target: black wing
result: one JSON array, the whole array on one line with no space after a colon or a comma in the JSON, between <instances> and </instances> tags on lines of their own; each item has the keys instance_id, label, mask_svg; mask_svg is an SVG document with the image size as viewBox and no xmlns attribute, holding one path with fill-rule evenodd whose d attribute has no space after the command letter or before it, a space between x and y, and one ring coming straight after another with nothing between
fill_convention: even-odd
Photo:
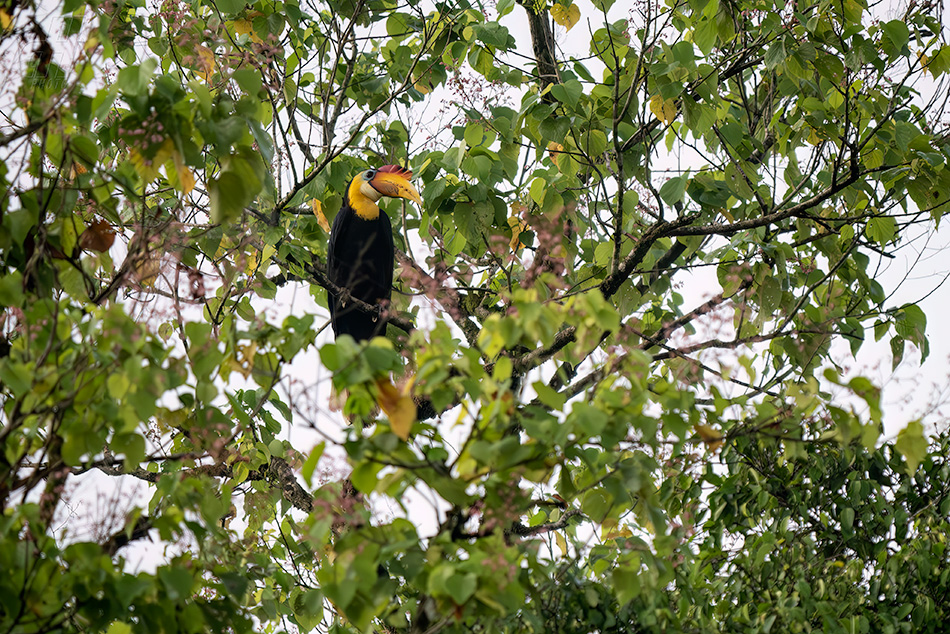
<instances>
[{"instance_id":1,"label":"black wing","mask_svg":"<svg viewBox=\"0 0 950 634\"><path fill-rule=\"evenodd\" d=\"M395 263L394 242L391 220L385 212L380 210L378 221L379 225L380 247L381 256L388 257L388 261L381 261L382 273L381 279L385 293L379 297L390 302L392 295Z\"/></svg>"},{"instance_id":2,"label":"black wing","mask_svg":"<svg viewBox=\"0 0 950 634\"><path fill-rule=\"evenodd\" d=\"M391 299L394 262L394 248L391 224L387 215L382 211L375 220L367 221L356 216L351 209L344 207L334 220L328 251L328 277L335 286L347 289L352 297L373 305ZM357 342L385 333L386 322L377 314L364 311L353 305L347 305L338 294L330 292L330 302L331 322L336 336L349 333Z\"/></svg>"},{"instance_id":3,"label":"black wing","mask_svg":"<svg viewBox=\"0 0 950 634\"><path fill-rule=\"evenodd\" d=\"M353 216L352 210L345 206L337 213L331 228L327 254L327 272L329 281L333 284L341 287L345 286L346 275L343 269L343 262L340 256L340 244L345 239L340 237L347 233ZM337 312L339 297L335 292L329 290L329 308L331 316L331 322L336 335L337 329L335 316Z\"/></svg>"}]
</instances>

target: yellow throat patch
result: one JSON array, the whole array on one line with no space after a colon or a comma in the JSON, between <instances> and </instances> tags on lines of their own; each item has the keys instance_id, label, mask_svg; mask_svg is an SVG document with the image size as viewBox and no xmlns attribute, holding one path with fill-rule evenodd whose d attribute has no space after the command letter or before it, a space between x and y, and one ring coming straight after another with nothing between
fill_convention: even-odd
<instances>
[{"instance_id":1,"label":"yellow throat patch","mask_svg":"<svg viewBox=\"0 0 950 634\"><path fill-rule=\"evenodd\" d=\"M372 188L369 183L363 180L361 176L357 176L351 183L347 191L348 202L358 217L364 220L375 220L379 215L379 208L375 202L382 196Z\"/></svg>"}]
</instances>

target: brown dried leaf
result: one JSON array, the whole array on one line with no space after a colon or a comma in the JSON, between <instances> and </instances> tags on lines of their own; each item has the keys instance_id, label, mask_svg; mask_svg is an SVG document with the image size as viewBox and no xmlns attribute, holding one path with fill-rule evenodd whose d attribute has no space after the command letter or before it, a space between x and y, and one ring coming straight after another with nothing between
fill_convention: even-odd
<instances>
[{"instance_id":1,"label":"brown dried leaf","mask_svg":"<svg viewBox=\"0 0 950 634\"><path fill-rule=\"evenodd\" d=\"M106 221L102 219L95 219L83 232L79 238L79 245L82 249L87 251L104 252L108 251L114 243L116 233L112 226Z\"/></svg>"}]
</instances>

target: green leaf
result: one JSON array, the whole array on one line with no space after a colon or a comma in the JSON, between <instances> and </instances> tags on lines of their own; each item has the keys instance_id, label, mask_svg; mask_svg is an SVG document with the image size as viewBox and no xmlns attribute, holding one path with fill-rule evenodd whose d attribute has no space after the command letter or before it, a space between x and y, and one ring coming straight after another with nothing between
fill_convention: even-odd
<instances>
[{"instance_id":1,"label":"green leaf","mask_svg":"<svg viewBox=\"0 0 950 634\"><path fill-rule=\"evenodd\" d=\"M106 630L106 634L132 634L132 630L131 626L127 623L120 621L113 621Z\"/></svg>"},{"instance_id":2,"label":"green leaf","mask_svg":"<svg viewBox=\"0 0 950 634\"><path fill-rule=\"evenodd\" d=\"M313 473L318 463L324 452L326 445L325 441L321 441L311 450L301 470L301 475L307 483L312 483Z\"/></svg>"},{"instance_id":3,"label":"green leaf","mask_svg":"<svg viewBox=\"0 0 950 634\"><path fill-rule=\"evenodd\" d=\"M116 85L124 94L133 97L147 93L149 84L152 76L158 65L157 59L149 58L138 65L121 68L117 77Z\"/></svg>"},{"instance_id":4,"label":"green leaf","mask_svg":"<svg viewBox=\"0 0 950 634\"><path fill-rule=\"evenodd\" d=\"M765 55L764 60L767 68L771 71L784 62L786 55L784 39L780 38L775 41L769 48Z\"/></svg>"},{"instance_id":5,"label":"green leaf","mask_svg":"<svg viewBox=\"0 0 950 634\"><path fill-rule=\"evenodd\" d=\"M475 574L469 573L464 574L456 574L449 577L445 583L445 588L452 600L458 605L463 605L471 598L478 586L478 580Z\"/></svg>"},{"instance_id":6,"label":"green leaf","mask_svg":"<svg viewBox=\"0 0 950 634\"><path fill-rule=\"evenodd\" d=\"M894 46L898 49L902 49L908 42L910 33L906 23L901 20L892 20L881 25L884 33Z\"/></svg>"},{"instance_id":7,"label":"green leaf","mask_svg":"<svg viewBox=\"0 0 950 634\"><path fill-rule=\"evenodd\" d=\"M0 276L0 306L6 306L10 307L19 306L23 299L23 279L22 274L18 271L13 271L8 274Z\"/></svg>"},{"instance_id":8,"label":"green leaf","mask_svg":"<svg viewBox=\"0 0 950 634\"><path fill-rule=\"evenodd\" d=\"M293 600L294 617L304 630L311 630L317 627L323 619L323 595L319 589L308 588L300 591Z\"/></svg>"},{"instance_id":9,"label":"green leaf","mask_svg":"<svg viewBox=\"0 0 950 634\"><path fill-rule=\"evenodd\" d=\"M604 430L609 420L606 414L592 405L584 402L578 402L573 405L570 416L576 426L588 436L597 436Z\"/></svg>"},{"instance_id":10,"label":"green leaf","mask_svg":"<svg viewBox=\"0 0 950 634\"><path fill-rule=\"evenodd\" d=\"M906 304L895 314L895 329L897 333L906 338L917 341L922 341L926 336L926 330L927 320L926 315L918 305L914 304Z\"/></svg>"},{"instance_id":11,"label":"green leaf","mask_svg":"<svg viewBox=\"0 0 950 634\"><path fill-rule=\"evenodd\" d=\"M142 462L145 457L146 449L144 437L136 433L124 433L116 436L110 444L110 448L115 454L123 456L127 468L135 468Z\"/></svg>"},{"instance_id":12,"label":"green leaf","mask_svg":"<svg viewBox=\"0 0 950 634\"><path fill-rule=\"evenodd\" d=\"M244 178L236 172L224 172L210 182L210 205L212 222L219 224L226 223L236 220L243 212L246 205L250 203L253 198L253 194L246 185Z\"/></svg>"},{"instance_id":13,"label":"green leaf","mask_svg":"<svg viewBox=\"0 0 950 634\"><path fill-rule=\"evenodd\" d=\"M503 17L512 11L515 4L515 0L500 0L496 3L495 8L498 13L499 17Z\"/></svg>"},{"instance_id":14,"label":"green leaf","mask_svg":"<svg viewBox=\"0 0 950 634\"><path fill-rule=\"evenodd\" d=\"M659 191L660 198L669 205L682 201L689 179L687 175L681 175L669 179L662 185Z\"/></svg>"},{"instance_id":15,"label":"green leaf","mask_svg":"<svg viewBox=\"0 0 950 634\"><path fill-rule=\"evenodd\" d=\"M261 89L262 85L262 81L260 73L254 69L244 68L233 71L232 78L241 88L246 93L252 96L256 96Z\"/></svg>"},{"instance_id":16,"label":"green leaf","mask_svg":"<svg viewBox=\"0 0 950 634\"><path fill-rule=\"evenodd\" d=\"M553 85L551 89L551 94L560 102L572 108L576 107L583 92L583 87L579 81L575 80L567 80L569 81Z\"/></svg>"},{"instance_id":17,"label":"green leaf","mask_svg":"<svg viewBox=\"0 0 950 634\"><path fill-rule=\"evenodd\" d=\"M898 452L903 456L906 463L908 472L912 475L916 472L919 464L923 461L927 454L928 443L924 435L924 428L920 421L915 420L910 422L907 426L898 433L897 439L894 445Z\"/></svg>"},{"instance_id":18,"label":"green leaf","mask_svg":"<svg viewBox=\"0 0 950 634\"><path fill-rule=\"evenodd\" d=\"M378 475L384 465L377 463L361 462L353 471L349 477L355 489L363 493L369 493L375 490L378 480Z\"/></svg>"},{"instance_id":19,"label":"green leaf","mask_svg":"<svg viewBox=\"0 0 950 634\"><path fill-rule=\"evenodd\" d=\"M867 237L873 241L883 245L893 241L897 233L897 224L894 218L889 216L877 216L868 221L866 232Z\"/></svg>"},{"instance_id":20,"label":"green leaf","mask_svg":"<svg viewBox=\"0 0 950 634\"><path fill-rule=\"evenodd\" d=\"M853 526L855 517L855 513L854 509L850 507L845 507L841 513L841 524L843 532L847 535L853 534Z\"/></svg>"},{"instance_id":21,"label":"green leaf","mask_svg":"<svg viewBox=\"0 0 950 634\"><path fill-rule=\"evenodd\" d=\"M537 394L540 401L545 405L555 411L560 411L563 407L567 399L567 396L558 392L541 381L537 381L531 385Z\"/></svg>"},{"instance_id":22,"label":"green leaf","mask_svg":"<svg viewBox=\"0 0 950 634\"><path fill-rule=\"evenodd\" d=\"M246 0L216 0L215 7L224 14L234 15L242 11L246 4Z\"/></svg>"},{"instance_id":23,"label":"green leaf","mask_svg":"<svg viewBox=\"0 0 950 634\"><path fill-rule=\"evenodd\" d=\"M168 595L174 600L185 600L191 597L194 579L191 573L183 568L176 566L172 567L164 567L159 569L158 575L164 584Z\"/></svg>"},{"instance_id":24,"label":"green leaf","mask_svg":"<svg viewBox=\"0 0 950 634\"><path fill-rule=\"evenodd\" d=\"M9 358L0 358L0 383L9 388L17 398L21 398L31 389L32 383L32 373L29 366L25 364L13 361Z\"/></svg>"}]
</instances>

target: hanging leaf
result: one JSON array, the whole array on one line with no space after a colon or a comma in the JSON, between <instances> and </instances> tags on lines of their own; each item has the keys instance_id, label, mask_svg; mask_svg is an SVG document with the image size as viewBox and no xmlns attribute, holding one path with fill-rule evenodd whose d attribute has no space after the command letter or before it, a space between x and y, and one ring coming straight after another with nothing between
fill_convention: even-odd
<instances>
[{"instance_id":1,"label":"hanging leaf","mask_svg":"<svg viewBox=\"0 0 950 634\"><path fill-rule=\"evenodd\" d=\"M723 436L719 431L708 425L700 423L694 424L694 427L701 440L708 446L709 450L715 453L723 445Z\"/></svg>"},{"instance_id":2,"label":"hanging leaf","mask_svg":"<svg viewBox=\"0 0 950 634\"><path fill-rule=\"evenodd\" d=\"M672 99L664 99L661 95L656 95L650 99L650 110L657 118L665 124L669 124L675 119L677 112L675 101Z\"/></svg>"},{"instance_id":3,"label":"hanging leaf","mask_svg":"<svg viewBox=\"0 0 950 634\"><path fill-rule=\"evenodd\" d=\"M550 8L549 11L554 22L563 27L568 31L579 21L580 15L580 9L576 4L572 4L568 7L558 3L554 3Z\"/></svg>"},{"instance_id":4,"label":"hanging leaf","mask_svg":"<svg viewBox=\"0 0 950 634\"><path fill-rule=\"evenodd\" d=\"M204 46L199 46L197 50L198 56L195 63L197 72L206 82L210 83L213 75L216 69L216 63L215 56L212 50Z\"/></svg>"},{"instance_id":5,"label":"hanging leaf","mask_svg":"<svg viewBox=\"0 0 950 634\"><path fill-rule=\"evenodd\" d=\"M527 223L519 217L515 216L508 217L508 224L512 232L512 237L508 244L513 252L516 252L520 249L526 246L520 241L520 234L527 229Z\"/></svg>"},{"instance_id":6,"label":"hanging leaf","mask_svg":"<svg viewBox=\"0 0 950 634\"><path fill-rule=\"evenodd\" d=\"M912 475L916 472L917 468L920 463L927 455L927 442L924 432L923 426L919 420L909 422L906 427L899 432L894 446L901 454L907 464L908 473Z\"/></svg>"},{"instance_id":7,"label":"hanging leaf","mask_svg":"<svg viewBox=\"0 0 950 634\"><path fill-rule=\"evenodd\" d=\"M323 211L323 205L321 201L316 199L311 199L309 203L314 214L317 219L319 225L325 232L329 234L331 230L330 225Z\"/></svg>"},{"instance_id":8,"label":"hanging leaf","mask_svg":"<svg viewBox=\"0 0 950 634\"><path fill-rule=\"evenodd\" d=\"M389 419L392 430L402 440L408 440L412 427L417 415L416 406L408 392L412 383L407 383L402 390L398 389L387 379L378 379L375 384L377 389L377 401L380 407Z\"/></svg>"},{"instance_id":9,"label":"hanging leaf","mask_svg":"<svg viewBox=\"0 0 950 634\"><path fill-rule=\"evenodd\" d=\"M79 246L83 249L89 251L104 252L109 250L112 246L115 240L116 233L112 225L102 219L95 219L83 232L79 238Z\"/></svg>"},{"instance_id":10,"label":"hanging leaf","mask_svg":"<svg viewBox=\"0 0 950 634\"><path fill-rule=\"evenodd\" d=\"M175 150L172 154L174 169L174 176L171 180L176 182L172 183L185 195L189 195L194 188L196 182L193 174L189 167L185 164L181 153Z\"/></svg>"}]
</instances>

